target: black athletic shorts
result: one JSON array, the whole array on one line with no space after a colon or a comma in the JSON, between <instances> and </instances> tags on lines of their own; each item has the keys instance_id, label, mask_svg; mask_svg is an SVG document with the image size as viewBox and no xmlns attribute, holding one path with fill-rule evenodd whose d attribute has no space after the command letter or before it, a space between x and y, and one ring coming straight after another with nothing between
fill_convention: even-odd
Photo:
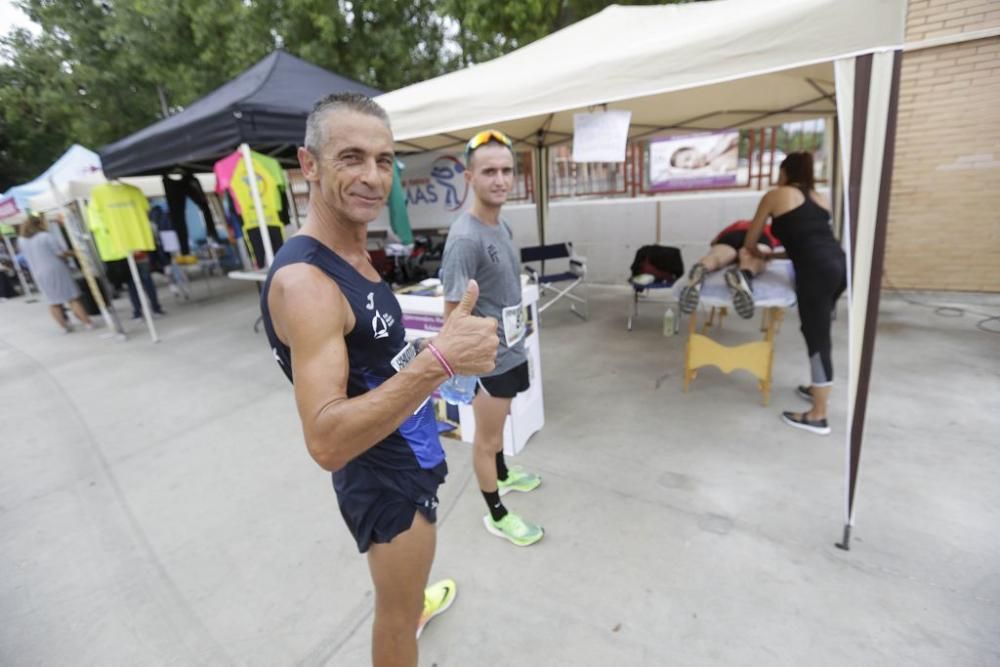
<instances>
[{"instance_id":1,"label":"black athletic shorts","mask_svg":"<svg viewBox=\"0 0 1000 667\"><path fill-rule=\"evenodd\" d=\"M432 469L396 470L374 467L357 458L332 475L339 507L344 520L355 539L360 553L366 553L372 543L387 543L411 527L417 510L432 524L436 522L437 491L447 474L447 463L443 461Z\"/></svg>"},{"instance_id":2,"label":"black athletic shorts","mask_svg":"<svg viewBox=\"0 0 1000 667\"><path fill-rule=\"evenodd\" d=\"M481 385L489 396L500 398L513 398L519 393L527 390L530 386L530 380L528 362L526 361L521 364L499 375L488 377L481 377L477 386L477 394Z\"/></svg>"},{"instance_id":3,"label":"black athletic shorts","mask_svg":"<svg viewBox=\"0 0 1000 667\"><path fill-rule=\"evenodd\" d=\"M712 245L727 245L738 251L742 248L746 237L746 231L734 230L723 234L717 237L712 243ZM772 247L770 240L766 235L762 234L758 239L757 243Z\"/></svg>"}]
</instances>

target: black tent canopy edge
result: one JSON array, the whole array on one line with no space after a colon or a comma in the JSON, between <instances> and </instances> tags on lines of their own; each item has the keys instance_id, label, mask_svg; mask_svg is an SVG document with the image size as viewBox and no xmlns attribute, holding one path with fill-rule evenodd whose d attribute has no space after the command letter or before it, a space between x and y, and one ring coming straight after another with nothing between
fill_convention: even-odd
<instances>
[{"instance_id":1,"label":"black tent canopy edge","mask_svg":"<svg viewBox=\"0 0 1000 667\"><path fill-rule=\"evenodd\" d=\"M316 99L333 92L352 91L376 97L380 91L334 73L279 50L272 53L230 81L193 103L182 111L101 148L99 152L104 172L108 178L163 174L179 167L199 172L210 171L214 163L246 142L256 151L272 156L285 166L296 166L296 150L304 135L306 117Z\"/></svg>"}]
</instances>

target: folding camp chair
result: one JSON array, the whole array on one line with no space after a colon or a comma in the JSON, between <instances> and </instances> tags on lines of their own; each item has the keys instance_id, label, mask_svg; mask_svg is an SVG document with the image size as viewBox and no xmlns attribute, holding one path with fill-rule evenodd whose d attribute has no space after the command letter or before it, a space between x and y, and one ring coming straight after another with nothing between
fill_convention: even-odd
<instances>
[{"instance_id":1,"label":"folding camp chair","mask_svg":"<svg viewBox=\"0 0 1000 667\"><path fill-rule=\"evenodd\" d=\"M583 320L589 318L589 305L585 294L579 294L585 290L586 258L574 254L571 242L521 248L521 258L527 272L538 285L540 299L550 295L547 301L538 305L539 315L554 303L564 298L569 299L571 311ZM561 262L561 260L566 260L568 267L565 272L546 274L545 269L546 262ZM527 265L534 263L540 264L539 270ZM577 307L577 303L582 307L582 312Z\"/></svg>"},{"instance_id":2,"label":"folding camp chair","mask_svg":"<svg viewBox=\"0 0 1000 667\"><path fill-rule=\"evenodd\" d=\"M628 316L626 325L627 331L632 331L634 321L638 319L639 311L639 306L641 302L652 303L657 303L668 305L676 302L672 295L667 299L658 300L651 298L658 290L663 290L665 294L674 284L675 280L671 279L667 280L656 280L652 282L643 284L629 281L633 291L632 296L632 306ZM680 318L679 305L675 311L678 318Z\"/></svg>"}]
</instances>

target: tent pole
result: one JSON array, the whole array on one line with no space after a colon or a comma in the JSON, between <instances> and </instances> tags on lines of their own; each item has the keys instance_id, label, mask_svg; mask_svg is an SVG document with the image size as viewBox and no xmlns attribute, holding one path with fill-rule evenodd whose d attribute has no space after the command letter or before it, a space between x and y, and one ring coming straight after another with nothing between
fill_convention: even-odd
<instances>
[{"instance_id":1,"label":"tent pole","mask_svg":"<svg viewBox=\"0 0 1000 667\"><path fill-rule=\"evenodd\" d=\"M82 273L93 298L109 331L119 334L124 334L117 317L113 317L108 308L94 275L91 258L79 241L77 237L78 230L71 220L73 216L67 207L61 207L67 225L73 225L67 235Z\"/></svg>"},{"instance_id":2,"label":"tent pole","mask_svg":"<svg viewBox=\"0 0 1000 667\"><path fill-rule=\"evenodd\" d=\"M850 551L850 547L851 531L852 527L849 523L844 525L842 541L834 544L836 547L846 551Z\"/></svg>"},{"instance_id":3,"label":"tent pole","mask_svg":"<svg viewBox=\"0 0 1000 667\"><path fill-rule=\"evenodd\" d=\"M296 231L301 229L297 205L295 201L291 180L287 176L287 170L284 170L287 186L285 189L286 203L290 221Z\"/></svg>"},{"instance_id":4,"label":"tent pole","mask_svg":"<svg viewBox=\"0 0 1000 667\"><path fill-rule=\"evenodd\" d=\"M860 344L860 359L850 433L849 505L848 524L853 524L856 507L855 503L870 386L883 277L889 206L895 155L895 145L902 57L902 50L871 55L872 64L871 73L868 78L870 87L877 73L881 85L871 92L868 112L870 139L880 143L880 162L869 169L879 184L872 201L867 202L865 222L872 228L870 261L863 328ZM884 114L884 122L879 131L871 132L871 127L876 126L873 114Z\"/></svg>"},{"instance_id":5,"label":"tent pole","mask_svg":"<svg viewBox=\"0 0 1000 667\"><path fill-rule=\"evenodd\" d=\"M893 169L901 60L901 51L859 55L850 61L837 61L838 92L853 84L853 95L845 96L845 105L838 96L838 115L841 120L841 131L848 138L843 147L850 151L843 161L846 195L845 244L848 262L849 350L848 406L845 537L837 546L843 549L849 548L850 532L855 521L856 497L878 317Z\"/></svg>"},{"instance_id":6,"label":"tent pole","mask_svg":"<svg viewBox=\"0 0 1000 667\"><path fill-rule=\"evenodd\" d=\"M75 257L96 305L109 331L124 336L124 330L113 311L109 309L95 277L93 257L88 248L81 245L79 235L83 236L86 227L82 222L82 208L80 208L81 218L77 218L66 204L60 204L60 209L65 223L68 227L67 236L74 252ZM50 186L60 202L66 201L53 179L50 178Z\"/></svg>"},{"instance_id":7,"label":"tent pole","mask_svg":"<svg viewBox=\"0 0 1000 667\"><path fill-rule=\"evenodd\" d=\"M4 234L3 237L6 248L13 265L23 292L26 298L26 302L30 303L35 301L31 296L31 291L22 272L19 264L17 260L15 251L7 235Z\"/></svg>"},{"instance_id":8,"label":"tent pole","mask_svg":"<svg viewBox=\"0 0 1000 667\"><path fill-rule=\"evenodd\" d=\"M104 288L104 292L110 295L114 295L114 290L108 279L98 250L86 222L85 203L82 198L76 198L75 203L76 207L75 212L76 218L81 226L83 237L86 243L90 257L95 258L95 278ZM112 301L105 302L110 316L114 323L113 327L124 340L126 333ZM103 292L101 298L103 299Z\"/></svg>"},{"instance_id":9,"label":"tent pole","mask_svg":"<svg viewBox=\"0 0 1000 667\"><path fill-rule=\"evenodd\" d=\"M533 151L533 155L535 171L535 197L537 226L539 245L545 245L545 232L547 224L549 198L548 193L548 148L543 145L543 136L540 131L538 144Z\"/></svg>"},{"instance_id":10,"label":"tent pole","mask_svg":"<svg viewBox=\"0 0 1000 667\"><path fill-rule=\"evenodd\" d=\"M151 338L154 343L160 342L153 320L149 302L143 285L141 281L133 251L130 251L127 256L127 260L131 276L136 289L143 313Z\"/></svg>"},{"instance_id":11,"label":"tent pole","mask_svg":"<svg viewBox=\"0 0 1000 667\"><path fill-rule=\"evenodd\" d=\"M242 154L248 178L250 190L265 253L265 263L264 268L270 267L273 262L274 254L270 238L268 226L265 219L263 205L258 187L256 175L252 160L250 148L247 143L242 143L239 148Z\"/></svg>"},{"instance_id":12,"label":"tent pole","mask_svg":"<svg viewBox=\"0 0 1000 667\"><path fill-rule=\"evenodd\" d=\"M830 199L833 210L834 232L836 239L843 241L843 222L842 181L838 172L840 171L839 154L840 150L839 145L840 140L838 119L835 114L831 124L832 128L828 126L828 131L831 138L829 143L830 149L828 153L830 162L829 171L831 183Z\"/></svg>"}]
</instances>

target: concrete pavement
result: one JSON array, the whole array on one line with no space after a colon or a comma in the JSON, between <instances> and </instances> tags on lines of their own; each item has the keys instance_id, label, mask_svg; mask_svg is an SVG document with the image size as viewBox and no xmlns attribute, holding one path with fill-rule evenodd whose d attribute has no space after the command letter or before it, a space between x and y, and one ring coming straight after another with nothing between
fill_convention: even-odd
<instances>
[{"instance_id":1,"label":"concrete pavement","mask_svg":"<svg viewBox=\"0 0 1000 667\"><path fill-rule=\"evenodd\" d=\"M443 667L593 665L994 665L1000 663L1000 414L1000 336L975 329L976 316L942 317L927 308L886 296L880 323L853 551L836 550L843 519L844 391L834 391L834 434L826 439L790 429L778 421L779 410L803 407L791 390L807 376L806 354L793 310L778 337L773 405L761 407L753 378L705 369L687 395L679 388L684 339L660 336L660 306L644 308L634 332L625 333L626 291L595 288L591 321L583 323L557 306L545 316L541 333L547 424L515 461L542 473L545 483L532 494L506 496L508 507L546 526L547 536L536 546L520 550L485 533L467 445L446 439L451 472L441 494L438 553L432 575L457 578L459 595L451 611L430 623L421 640L421 665ZM163 302L170 315L157 322L164 342L153 346L136 322L129 342L115 342L94 331L61 336L40 303L0 302L0 663L9 665L366 665L373 602L367 567L339 518L329 480L305 451L290 389L252 325L258 311L254 286L216 280L212 297L196 282L194 303ZM844 379L846 332L841 316L834 332L836 372ZM735 341L753 336L753 325L729 317L723 339ZM1000 313L1000 298L965 297L969 310Z\"/></svg>"}]
</instances>

